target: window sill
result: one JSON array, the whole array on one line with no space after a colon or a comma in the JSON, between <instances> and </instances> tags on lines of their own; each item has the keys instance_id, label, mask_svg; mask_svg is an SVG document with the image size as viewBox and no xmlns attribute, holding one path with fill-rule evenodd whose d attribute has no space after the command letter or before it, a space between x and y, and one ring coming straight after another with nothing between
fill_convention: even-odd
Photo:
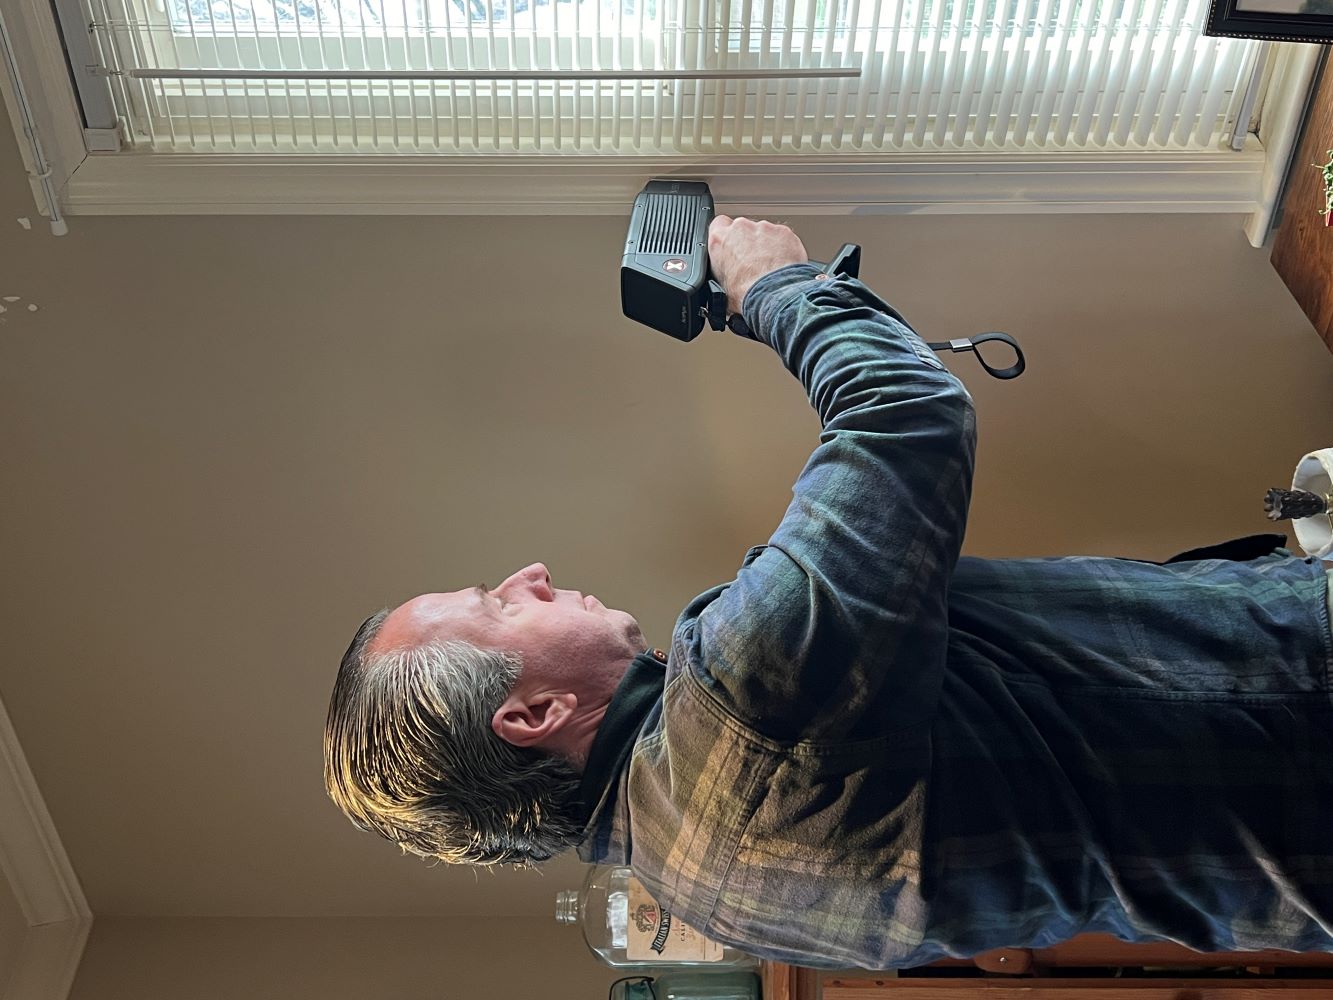
<instances>
[{"instance_id":1,"label":"window sill","mask_svg":"<svg viewBox=\"0 0 1333 1000\"><path fill-rule=\"evenodd\" d=\"M81 161L61 199L70 215L240 214L624 215L648 177L705 178L728 213L755 215L1109 213L1177 212L1248 213L1258 210L1265 154L1252 135L1243 151L1124 153L854 154L696 158L607 157L317 157L254 155L92 154Z\"/></svg>"}]
</instances>

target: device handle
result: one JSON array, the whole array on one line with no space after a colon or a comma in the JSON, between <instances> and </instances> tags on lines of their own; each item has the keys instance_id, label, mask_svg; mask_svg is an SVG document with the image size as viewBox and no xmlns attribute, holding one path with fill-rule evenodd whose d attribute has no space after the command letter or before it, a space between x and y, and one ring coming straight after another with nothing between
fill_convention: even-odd
<instances>
[{"instance_id":1,"label":"device handle","mask_svg":"<svg viewBox=\"0 0 1333 1000\"><path fill-rule=\"evenodd\" d=\"M713 330L720 331L725 328L727 313L727 293L718 281L710 277L708 281L709 290L707 302L704 309L708 323Z\"/></svg>"},{"instance_id":2,"label":"device handle","mask_svg":"<svg viewBox=\"0 0 1333 1000\"><path fill-rule=\"evenodd\" d=\"M853 244L843 244L839 251L828 264L812 260L809 263L820 268L823 272L833 277L845 276L858 279L861 253L861 246Z\"/></svg>"},{"instance_id":3,"label":"device handle","mask_svg":"<svg viewBox=\"0 0 1333 1000\"><path fill-rule=\"evenodd\" d=\"M861 253L861 246L853 244L843 244L839 251L828 265L816 263L827 273L832 276L845 276L858 279Z\"/></svg>"}]
</instances>

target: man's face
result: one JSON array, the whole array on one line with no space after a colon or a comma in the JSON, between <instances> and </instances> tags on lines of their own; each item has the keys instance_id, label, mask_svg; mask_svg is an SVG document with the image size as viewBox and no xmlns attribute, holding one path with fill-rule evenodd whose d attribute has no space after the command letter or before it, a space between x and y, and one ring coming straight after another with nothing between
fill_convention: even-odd
<instances>
[{"instance_id":1,"label":"man's face","mask_svg":"<svg viewBox=\"0 0 1333 1000\"><path fill-rule=\"evenodd\" d=\"M646 646L637 621L626 612L606 608L597 598L572 590L554 590L547 568L538 562L519 571L494 587L479 586L460 591L420 595L394 609L384 622L369 651L377 653L420 645L432 641L464 640L485 649L506 650L520 654L524 664L521 685L566 686L584 696L609 698L630 660Z\"/></svg>"}]
</instances>

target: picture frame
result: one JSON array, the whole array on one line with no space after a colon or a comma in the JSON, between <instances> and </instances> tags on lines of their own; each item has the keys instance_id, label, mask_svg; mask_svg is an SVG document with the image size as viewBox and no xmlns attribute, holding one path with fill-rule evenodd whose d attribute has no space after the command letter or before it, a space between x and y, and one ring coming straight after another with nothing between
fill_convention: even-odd
<instances>
[{"instance_id":1,"label":"picture frame","mask_svg":"<svg viewBox=\"0 0 1333 1000\"><path fill-rule=\"evenodd\" d=\"M1333 41L1333 0L1212 0L1204 31L1205 35L1326 44Z\"/></svg>"}]
</instances>

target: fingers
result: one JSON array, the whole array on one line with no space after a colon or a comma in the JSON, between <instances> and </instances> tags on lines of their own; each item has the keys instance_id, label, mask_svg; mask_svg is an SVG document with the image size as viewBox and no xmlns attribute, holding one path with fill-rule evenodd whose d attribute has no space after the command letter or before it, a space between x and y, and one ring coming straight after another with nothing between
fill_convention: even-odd
<instances>
[{"instance_id":1,"label":"fingers","mask_svg":"<svg viewBox=\"0 0 1333 1000\"><path fill-rule=\"evenodd\" d=\"M734 218L724 215L717 215L710 224L709 231L709 243L710 253L721 246L728 238L730 233L733 229L740 233L755 233L756 231L786 229L787 227L778 225L762 220L755 220L745 217L738 217Z\"/></svg>"},{"instance_id":2,"label":"fingers","mask_svg":"<svg viewBox=\"0 0 1333 1000\"><path fill-rule=\"evenodd\" d=\"M727 231L731 224L731 218L724 216L715 216L710 224L708 232L708 247L710 256L715 256Z\"/></svg>"},{"instance_id":3,"label":"fingers","mask_svg":"<svg viewBox=\"0 0 1333 1000\"><path fill-rule=\"evenodd\" d=\"M708 240L710 255L715 254L726 238L728 232L735 222L732 218L724 215L719 215L714 217L709 227Z\"/></svg>"},{"instance_id":4,"label":"fingers","mask_svg":"<svg viewBox=\"0 0 1333 1000\"><path fill-rule=\"evenodd\" d=\"M745 217L738 217L734 218L724 215L716 215L710 224L709 231L710 241L717 238L723 238L727 230L733 227L741 230L778 231L791 231L789 227L783 224L770 222L766 220L756 220Z\"/></svg>"},{"instance_id":5,"label":"fingers","mask_svg":"<svg viewBox=\"0 0 1333 1000\"><path fill-rule=\"evenodd\" d=\"M729 310L734 313L739 311L749 289L760 276L792 263L808 261L803 244L789 227L766 221L720 215L714 218L709 227L708 244L711 272L727 291Z\"/></svg>"}]
</instances>

